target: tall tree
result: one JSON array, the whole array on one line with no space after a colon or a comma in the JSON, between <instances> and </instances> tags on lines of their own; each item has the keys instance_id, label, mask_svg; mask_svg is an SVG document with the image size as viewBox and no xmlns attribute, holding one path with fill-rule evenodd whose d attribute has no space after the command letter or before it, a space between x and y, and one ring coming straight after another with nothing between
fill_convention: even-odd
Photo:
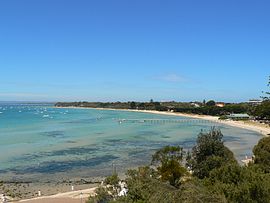
<instances>
[{"instance_id":1,"label":"tall tree","mask_svg":"<svg viewBox=\"0 0 270 203\"><path fill-rule=\"evenodd\" d=\"M255 158L254 163L260 165L261 168L266 172L270 172L270 137L265 137L261 139L255 147L254 146L253 152L255 156Z\"/></svg>"},{"instance_id":2,"label":"tall tree","mask_svg":"<svg viewBox=\"0 0 270 203\"><path fill-rule=\"evenodd\" d=\"M270 90L267 91L262 93L265 93L265 95L261 97L265 100L270 100ZM270 77L269 75L268 85L267 83L268 88L270 88Z\"/></svg>"},{"instance_id":3,"label":"tall tree","mask_svg":"<svg viewBox=\"0 0 270 203\"><path fill-rule=\"evenodd\" d=\"M211 101L206 102L206 106L215 106L215 104L216 104L214 100L209 100Z\"/></svg>"},{"instance_id":4,"label":"tall tree","mask_svg":"<svg viewBox=\"0 0 270 203\"><path fill-rule=\"evenodd\" d=\"M262 93L266 93L264 94L266 95L262 96L263 100L263 102L259 105L255 107L252 111L252 113L256 118L260 120L264 120L269 123L270 119L270 90ZM268 85L267 85L270 89L270 75L269 78Z\"/></svg>"},{"instance_id":5,"label":"tall tree","mask_svg":"<svg viewBox=\"0 0 270 203\"><path fill-rule=\"evenodd\" d=\"M196 145L192 150L192 159L190 160L190 164L194 174L196 176L199 178L204 178L209 176L209 174L213 169L221 167L223 164L231 162L236 162L232 152L223 144L223 135L219 129L213 128L208 132L203 132L202 130L198 136Z\"/></svg>"},{"instance_id":6,"label":"tall tree","mask_svg":"<svg viewBox=\"0 0 270 203\"><path fill-rule=\"evenodd\" d=\"M203 103L203 106L205 106L206 102L205 98L202 103Z\"/></svg>"},{"instance_id":7,"label":"tall tree","mask_svg":"<svg viewBox=\"0 0 270 203\"><path fill-rule=\"evenodd\" d=\"M161 180L165 181L169 181L169 183L173 186L178 187L180 184L181 177L183 177L186 173L186 169L182 166L181 162L183 158L184 153L182 148L178 146L166 146L155 153L152 158L152 164L156 166L158 171L161 176Z\"/></svg>"},{"instance_id":8,"label":"tall tree","mask_svg":"<svg viewBox=\"0 0 270 203\"><path fill-rule=\"evenodd\" d=\"M130 101L130 107L131 109L135 109L136 108L136 104L133 100L131 103Z\"/></svg>"}]
</instances>

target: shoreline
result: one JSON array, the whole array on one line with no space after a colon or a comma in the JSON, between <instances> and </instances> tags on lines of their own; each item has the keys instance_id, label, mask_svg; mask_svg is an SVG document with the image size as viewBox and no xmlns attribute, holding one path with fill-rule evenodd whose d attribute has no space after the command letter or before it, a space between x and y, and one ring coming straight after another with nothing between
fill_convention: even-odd
<instances>
[{"instance_id":1,"label":"shoreline","mask_svg":"<svg viewBox=\"0 0 270 203\"><path fill-rule=\"evenodd\" d=\"M251 121L241 121L223 120L219 120L219 117L215 116L204 115L188 114L183 113L162 111L148 110L121 109L105 108L76 107L53 107L51 108L68 109L88 109L114 111L122 111L131 112L144 113L161 115L170 116L175 116L207 120L211 122L214 122L234 127L241 128L253 131L261 134L265 136L269 136L270 130L268 126ZM67 188L63 191L59 191L54 194L53 193L49 194L42 189L43 195L39 197L27 198L23 198L20 200L14 202L36 203L53 202L57 201L60 203L72 203L82 199L83 203L88 199L89 195L93 195L95 190L97 186L93 186L82 188L77 184L77 191L70 191L70 185L68 185L69 190L68 192Z\"/></svg>"},{"instance_id":2,"label":"shoreline","mask_svg":"<svg viewBox=\"0 0 270 203\"><path fill-rule=\"evenodd\" d=\"M95 190L101 183L91 183L61 182L63 183L57 182L54 183L50 182L43 182L19 183L21 182L13 183L7 183L3 182L1 186L0 199L0 203L4 193L8 202L44 203L50 202L54 202L60 200L60 202L66 203L70 202L71 203L75 202L82 198L84 200L88 199L89 195L93 195ZM8 191L6 191L2 188L8 188Z\"/></svg>"},{"instance_id":3,"label":"shoreline","mask_svg":"<svg viewBox=\"0 0 270 203\"><path fill-rule=\"evenodd\" d=\"M47 195L33 198L27 199L23 199L15 202L35 203L38 202L54 202L56 201L60 203L61 202L65 203L68 202L77 202L81 200L84 202L87 200L90 195L94 195L95 193L95 189L97 189L97 187L93 187L89 188L80 190L76 190L67 192L63 192L52 195Z\"/></svg>"},{"instance_id":4,"label":"shoreline","mask_svg":"<svg viewBox=\"0 0 270 203\"><path fill-rule=\"evenodd\" d=\"M120 111L135 112L144 113L148 113L160 115L173 116L177 116L186 117L190 118L208 120L208 121L217 122L226 125L234 127L236 127L253 131L263 135L264 136L270 136L270 126L253 121L244 121L224 120L219 120L218 116L203 115L195 114L189 114L177 112L160 111L152 110L143 110L127 109L123 109L103 108L83 107L79 107L71 106L69 107L55 107L53 108L73 109L90 109L103 110Z\"/></svg>"}]
</instances>

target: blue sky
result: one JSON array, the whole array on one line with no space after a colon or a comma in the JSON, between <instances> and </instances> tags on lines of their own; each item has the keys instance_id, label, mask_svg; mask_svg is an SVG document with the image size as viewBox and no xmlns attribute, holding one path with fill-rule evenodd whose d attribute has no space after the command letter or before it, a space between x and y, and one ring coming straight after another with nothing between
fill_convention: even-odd
<instances>
[{"instance_id":1,"label":"blue sky","mask_svg":"<svg viewBox=\"0 0 270 203\"><path fill-rule=\"evenodd\" d=\"M97 1L79 0L9 0L0 2L0 100L39 101L70 101L77 100L100 101L125 101L129 100L148 101L151 97L155 100L168 100L185 101L209 99L232 102L243 101L261 96L261 91L265 90L270 70L270 2L258 0L203 0L174 1L144 0L101 0Z\"/></svg>"}]
</instances>

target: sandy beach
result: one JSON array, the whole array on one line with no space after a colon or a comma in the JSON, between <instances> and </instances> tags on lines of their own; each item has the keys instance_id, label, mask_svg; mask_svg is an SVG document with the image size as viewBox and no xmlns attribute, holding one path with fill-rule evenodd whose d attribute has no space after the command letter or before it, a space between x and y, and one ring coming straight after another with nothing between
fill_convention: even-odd
<instances>
[{"instance_id":1,"label":"sandy beach","mask_svg":"<svg viewBox=\"0 0 270 203\"><path fill-rule=\"evenodd\" d=\"M82 203L86 202L86 201L90 195L94 195L95 193L95 189L98 187L92 187L92 188L81 190L74 191L62 193L59 193L54 195L37 197L36 198L28 199L18 201L16 202L31 203L56 203L54 202L61 203Z\"/></svg>"},{"instance_id":2,"label":"sandy beach","mask_svg":"<svg viewBox=\"0 0 270 203\"><path fill-rule=\"evenodd\" d=\"M98 183L94 184L85 184L73 183L75 184L67 183L42 183L38 182L36 183L29 183L25 184L19 183L8 184L6 183L2 183L2 188L5 187L11 192L12 191L17 194L16 197L7 196L9 195L9 193L5 193L8 202L19 202L44 203L50 202L77 203L81 202L81 198L83 203L87 198L88 200L89 195L95 194L94 193L95 188L99 185ZM38 191L42 192L39 197ZM74 189L72 192L72 184ZM0 195L1 196L2 191ZM0 200L1 203L1 197Z\"/></svg>"},{"instance_id":3,"label":"sandy beach","mask_svg":"<svg viewBox=\"0 0 270 203\"><path fill-rule=\"evenodd\" d=\"M143 112L158 114L166 115L183 116L198 119L202 119L220 123L227 125L231 125L230 126L242 128L250 130L257 132L266 136L269 136L270 134L270 126L268 125L259 123L255 121L243 121L225 120L219 120L219 117L215 116L202 115L188 114L171 112L167 112L151 111L145 110L144 112L142 109L142 113Z\"/></svg>"}]
</instances>

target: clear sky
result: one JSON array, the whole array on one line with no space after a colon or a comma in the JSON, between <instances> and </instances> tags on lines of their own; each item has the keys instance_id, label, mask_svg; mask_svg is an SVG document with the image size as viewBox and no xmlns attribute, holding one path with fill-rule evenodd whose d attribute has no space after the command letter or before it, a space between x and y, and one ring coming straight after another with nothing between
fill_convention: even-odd
<instances>
[{"instance_id":1,"label":"clear sky","mask_svg":"<svg viewBox=\"0 0 270 203\"><path fill-rule=\"evenodd\" d=\"M155 100L168 100L185 101L209 99L232 102L237 101L243 101L261 96L261 91L265 90L270 70L270 0L177 0L173 1L165 0L54 0L7 0L0 2L0 100L41 101L68 101L77 100L100 101L125 101L129 100L148 101L151 97Z\"/></svg>"}]
</instances>

